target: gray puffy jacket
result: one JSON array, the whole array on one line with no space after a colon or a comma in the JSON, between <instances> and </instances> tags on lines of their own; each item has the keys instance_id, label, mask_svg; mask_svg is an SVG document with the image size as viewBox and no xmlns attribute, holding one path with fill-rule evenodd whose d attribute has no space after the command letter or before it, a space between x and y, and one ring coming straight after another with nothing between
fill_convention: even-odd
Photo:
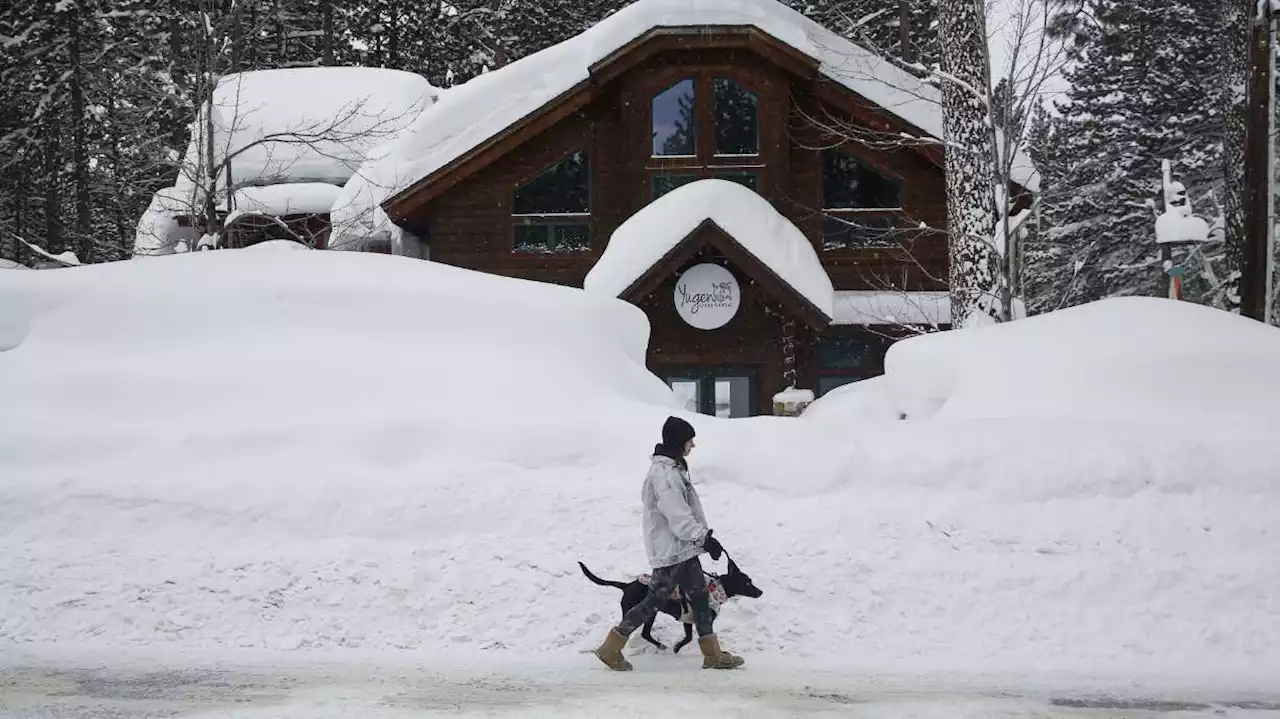
<instances>
[{"instance_id":1,"label":"gray puffy jacket","mask_svg":"<svg viewBox=\"0 0 1280 719\"><path fill-rule=\"evenodd\" d=\"M704 551L702 545L709 531L699 496L689 480L688 472L673 459L659 455L652 457L652 463L642 488L643 524L646 550L651 567L655 569L672 566L696 557Z\"/></svg>"}]
</instances>

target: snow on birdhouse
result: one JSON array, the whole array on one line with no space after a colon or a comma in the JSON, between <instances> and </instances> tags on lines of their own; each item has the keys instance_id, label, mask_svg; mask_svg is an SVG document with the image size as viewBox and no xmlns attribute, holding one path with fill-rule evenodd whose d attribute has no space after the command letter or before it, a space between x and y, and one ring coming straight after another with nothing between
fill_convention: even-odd
<instances>
[{"instance_id":1,"label":"snow on birdhouse","mask_svg":"<svg viewBox=\"0 0 1280 719\"><path fill-rule=\"evenodd\" d=\"M1182 209L1176 207L1158 216L1156 223L1157 244L1183 244L1203 243L1209 241L1209 225L1204 219L1193 215L1184 215Z\"/></svg>"}]
</instances>

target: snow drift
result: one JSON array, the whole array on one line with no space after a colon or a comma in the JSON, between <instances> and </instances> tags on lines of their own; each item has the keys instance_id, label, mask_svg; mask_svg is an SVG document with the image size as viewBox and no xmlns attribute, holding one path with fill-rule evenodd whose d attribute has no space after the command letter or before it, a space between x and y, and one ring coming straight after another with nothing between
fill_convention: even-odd
<instances>
[{"instance_id":1,"label":"snow drift","mask_svg":"<svg viewBox=\"0 0 1280 719\"><path fill-rule=\"evenodd\" d=\"M1273 368L1280 366L1280 331L1257 322L1195 304L1155 298L1129 297L1110 299L998 326L925 335L894 344L886 357L884 388L896 401L913 405L912 416L984 419L1040 418L1201 423L1223 419L1246 422L1262 418L1280 422L1280 385ZM923 406L931 406L937 411L920 413Z\"/></svg>"},{"instance_id":2,"label":"snow drift","mask_svg":"<svg viewBox=\"0 0 1280 719\"><path fill-rule=\"evenodd\" d=\"M639 311L613 299L393 257L313 252L226 251L51 272L0 272L0 317L6 322L0 371L0 642L200 647L411 649L447 658L469 650L530 657L590 648L617 615L617 592L588 584L575 565L581 559L602 577L623 578L644 570L637 492L660 421L675 405L671 393L642 367L647 324ZM872 421L834 415L824 420L692 418L700 433L693 471L717 534L766 596L729 603L717 627L726 644L750 657L766 652L814 668L1072 671L1133 677L1209 666L1244 677L1263 675L1280 662L1279 568L1271 535L1280 506L1273 425L1226 419L1168 427L1137 420L1106 424L1059 419ZM659 636L679 631L662 620Z\"/></svg>"}]
</instances>

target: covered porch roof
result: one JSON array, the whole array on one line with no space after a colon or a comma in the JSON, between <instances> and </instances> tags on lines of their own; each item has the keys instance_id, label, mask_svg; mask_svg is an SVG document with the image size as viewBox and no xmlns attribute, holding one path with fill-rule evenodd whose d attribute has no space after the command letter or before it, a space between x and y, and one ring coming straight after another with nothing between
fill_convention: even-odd
<instances>
[{"instance_id":1,"label":"covered porch roof","mask_svg":"<svg viewBox=\"0 0 1280 719\"><path fill-rule=\"evenodd\" d=\"M830 325L835 315L835 291L815 249L801 231L762 197L746 187L721 179L705 179L676 188L636 213L614 232L604 253L583 282L585 290L635 301L652 292L662 281L706 245L713 246L797 314L816 326Z\"/></svg>"}]
</instances>

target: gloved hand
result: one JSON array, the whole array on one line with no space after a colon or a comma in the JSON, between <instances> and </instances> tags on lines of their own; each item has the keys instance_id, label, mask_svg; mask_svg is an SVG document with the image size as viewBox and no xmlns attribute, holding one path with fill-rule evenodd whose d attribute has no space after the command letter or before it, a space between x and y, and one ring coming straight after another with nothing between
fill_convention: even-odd
<instances>
[{"instance_id":1,"label":"gloved hand","mask_svg":"<svg viewBox=\"0 0 1280 719\"><path fill-rule=\"evenodd\" d=\"M709 554L713 561L718 561L721 557L724 551L722 546L719 541L712 536L713 531L708 531L703 543L703 547Z\"/></svg>"}]
</instances>

